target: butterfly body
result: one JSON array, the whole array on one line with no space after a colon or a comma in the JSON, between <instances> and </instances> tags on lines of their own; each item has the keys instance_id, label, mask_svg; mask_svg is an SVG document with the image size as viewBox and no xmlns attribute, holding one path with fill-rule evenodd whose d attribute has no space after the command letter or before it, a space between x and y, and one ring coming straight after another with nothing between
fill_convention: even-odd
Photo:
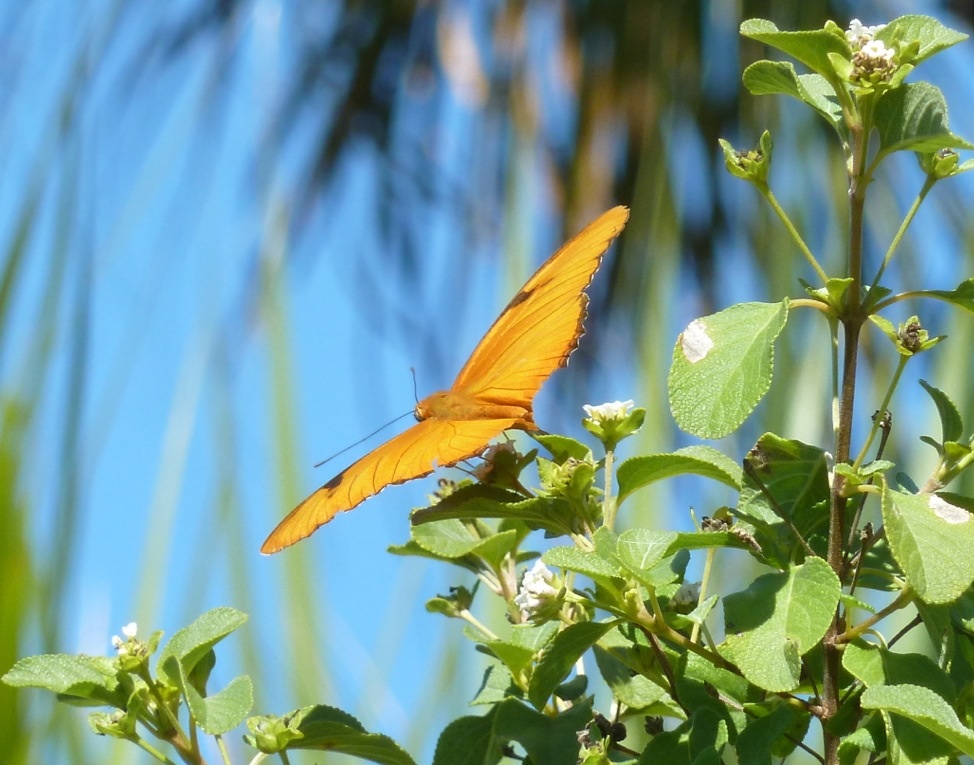
<instances>
[{"instance_id":1,"label":"butterfly body","mask_svg":"<svg viewBox=\"0 0 974 765\"><path fill-rule=\"evenodd\" d=\"M446 390L432 394L417 404L414 411L417 421L432 419L459 421L470 420L515 420L517 424L513 426L519 429L533 431L538 429L533 419L530 403L526 405L517 403L512 400L488 400L462 391Z\"/></svg>"},{"instance_id":2,"label":"butterfly body","mask_svg":"<svg viewBox=\"0 0 974 765\"><path fill-rule=\"evenodd\" d=\"M628 209L620 206L603 213L547 260L513 298L476 347L449 389L431 394L415 405L416 424L360 459L315 491L277 525L260 549L265 554L276 552L306 537L337 514L351 509L387 486L418 478L482 453L490 441L509 429L538 431L533 415L533 398L554 370L566 365L581 336L588 298L585 292L610 244L628 221Z\"/></svg>"}]
</instances>

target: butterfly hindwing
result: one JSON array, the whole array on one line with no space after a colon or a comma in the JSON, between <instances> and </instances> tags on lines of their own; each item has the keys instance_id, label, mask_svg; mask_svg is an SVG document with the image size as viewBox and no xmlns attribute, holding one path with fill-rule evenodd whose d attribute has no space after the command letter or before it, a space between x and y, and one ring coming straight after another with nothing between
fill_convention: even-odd
<instances>
[{"instance_id":1,"label":"butterfly hindwing","mask_svg":"<svg viewBox=\"0 0 974 765\"><path fill-rule=\"evenodd\" d=\"M308 497L280 522L261 547L261 552L267 554L276 552L308 536L339 513L353 508L386 487L430 474L437 467L449 466L481 452L487 443L514 424L514 420L467 420L456 422L439 419L431 419L420 422L364 456L344 470Z\"/></svg>"}]
</instances>

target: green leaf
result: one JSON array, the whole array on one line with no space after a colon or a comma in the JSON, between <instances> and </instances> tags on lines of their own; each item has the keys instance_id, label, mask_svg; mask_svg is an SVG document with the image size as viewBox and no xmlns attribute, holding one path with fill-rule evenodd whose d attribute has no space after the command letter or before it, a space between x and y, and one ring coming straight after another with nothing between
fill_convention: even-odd
<instances>
[{"instance_id":1,"label":"green leaf","mask_svg":"<svg viewBox=\"0 0 974 765\"><path fill-rule=\"evenodd\" d=\"M209 735L221 735L235 728L246 718L253 706L253 687L251 679L247 676L237 676L220 692L203 697L191 685L185 688L188 706L200 728Z\"/></svg>"},{"instance_id":2,"label":"green leaf","mask_svg":"<svg viewBox=\"0 0 974 765\"><path fill-rule=\"evenodd\" d=\"M882 514L887 537L894 557L902 569L908 582L919 598L928 603L949 603L960 597L971 585L974 579L974 518L968 511L950 503L938 496L929 494L908 494L893 490L885 486L882 499Z\"/></svg>"},{"instance_id":3,"label":"green leaf","mask_svg":"<svg viewBox=\"0 0 974 765\"><path fill-rule=\"evenodd\" d=\"M961 723L953 709L940 695L924 687L906 684L873 686L867 689L861 697L861 706L865 709L876 709L906 718L918 724L955 748L969 756L974 756L974 732ZM907 752L912 760L948 754L949 750L934 752ZM906 740L898 740L903 750L908 750L910 742Z\"/></svg>"},{"instance_id":4,"label":"green leaf","mask_svg":"<svg viewBox=\"0 0 974 765\"><path fill-rule=\"evenodd\" d=\"M577 704L553 717L542 714L513 699L509 699L496 707L494 734L500 741L517 741L526 751L532 762L538 765L576 765L579 749L577 732L585 728L592 718L592 700Z\"/></svg>"},{"instance_id":5,"label":"green leaf","mask_svg":"<svg viewBox=\"0 0 974 765\"><path fill-rule=\"evenodd\" d=\"M617 622L613 621L607 623L591 622L581 622L570 625L563 629L546 648L532 675L528 691L528 698L537 709L542 710L556 687L565 679L581 656L587 651L604 635L616 626Z\"/></svg>"},{"instance_id":6,"label":"green leaf","mask_svg":"<svg viewBox=\"0 0 974 765\"><path fill-rule=\"evenodd\" d=\"M590 552L585 552L575 547L562 546L549 549L542 556L543 562L550 566L556 566L566 570L573 571L588 576L594 580L612 578L619 578L623 576L621 569L612 561L607 560L596 551Z\"/></svg>"},{"instance_id":7,"label":"green leaf","mask_svg":"<svg viewBox=\"0 0 974 765\"><path fill-rule=\"evenodd\" d=\"M932 398L937 408L942 427L942 441L959 441L964 434L963 422L960 413L953 401L942 391L929 384L924 380L920 378L919 383Z\"/></svg>"},{"instance_id":8,"label":"green leaf","mask_svg":"<svg viewBox=\"0 0 974 765\"><path fill-rule=\"evenodd\" d=\"M910 294L913 294L918 297L930 297L951 303L969 312L974 313L974 278L969 278L960 283L954 290L921 290Z\"/></svg>"},{"instance_id":9,"label":"green leaf","mask_svg":"<svg viewBox=\"0 0 974 765\"><path fill-rule=\"evenodd\" d=\"M330 751L385 765L415 765L415 761L389 737L379 734L369 734L355 718L339 709L322 705L316 705L297 710L286 717L290 729L300 735L287 741L285 748L289 750L299 749L307 750ZM252 737L245 737L253 746Z\"/></svg>"},{"instance_id":10,"label":"green leaf","mask_svg":"<svg viewBox=\"0 0 974 765\"><path fill-rule=\"evenodd\" d=\"M484 716L469 716L461 717L453 721L443 730L438 739L434 755L433 765L491 765L501 760L501 743L493 736L496 714L494 709Z\"/></svg>"},{"instance_id":11,"label":"green leaf","mask_svg":"<svg viewBox=\"0 0 974 765\"><path fill-rule=\"evenodd\" d=\"M116 692L119 684L115 662L111 658L82 655L51 654L21 658L0 679L5 684L14 687L31 687L45 689L61 695L90 700L94 703L123 707L125 699Z\"/></svg>"},{"instance_id":12,"label":"green leaf","mask_svg":"<svg viewBox=\"0 0 974 765\"><path fill-rule=\"evenodd\" d=\"M671 545L677 540L676 532L666 532L643 528L635 528L626 531L619 536L616 546L617 559L631 575L650 588L662 585L655 573L656 566L669 554Z\"/></svg>"},{"instance_id":13,"label":"green leaf","mask_svg":"<svg viewBox=\"0 0 974 765\"><path fill-rule=\"evenodd\" d=\"M619 486L618 503L620 504L635 491L659 480L679 475L693 474L711 478L735 489L740 489L741 471L740 466L733 460L717 450L705 445L694 445L673 453L650 455L628 459L619 466L617 476Z\"/></svg>"},{"instance_id":14,"label":"green leaf","mask_svg":"<svg viewBox=\"0 0 974 765\"><path fill-rule=\"evenodd\" d=\"M890 152L908 150L919 152L936 151L943 148L964 149L974 149L974 145L949 132L946 101L938 88L926 82L904 84L883 94L877 103L874 115L875 124L880 140L880 150L874 162Z\"/></svg>"},{"instance_id":15,"label":"green leaf","mask_svg":"<svg viewBox=\"0 0 974 765\"><path fill-rule=\"evenodd\" d=\"M790 733L798 719L797 714L784 704L777 704L771 713L751 721L738 737L736 747L738 761L752 765L771 765L773 750L786 733Z\"/></svg>"},{"instance_id":16,"label":"green leaf","mask_svg":"<svg viewBox=\"0 0 974 765\"><path fill-rule=\"evenodd\" d=\"M738 666L746 678L759 687L774 692L792 691L800 684L800 658L820 641L832 620L841 589L838 579L825 561L819 558L810 558L785 573L770 573L757 578L746 590L728 595L724 601L726 639L720 652Z\"/></svg>"},{"instance_id":17,"label":"green leaf","mask_svg":"<svg viewBox=\"0 0 974 765\"><path fill-rule=\"evenodd\" d=\"M538 654L555 636L558 630L558 624L553 621L540 625L516 625L511 628L508 638L487 640L478 634L472 636L483 648L502 662L514 676L521 673L533 662Z\"/></svg>"},{"instance_id":18,"label":"green leaf","mask_svg":"<svg viewBox=\"0 0 974 765\"><path fill-rule=\"evenodd\" d=\"M956 691L950 677L932 659L922 654L910 653L896 653L886 648L859 639L847 645L842 656L842 666L867 687L884 684L895 685L905 684L922 686L934 692L953 703L956 697Z\"/></svg>"},{"instance_id":19,"label":"green leaf","mask_svg":"<svg viewBox=\"0 0 974 765\"><path fill-rule=\"evenodd\" d=\"M844 137L848 133L842 116L841 108L837 103L834 89L825 78L818 74L810 74L798 75L790 62L781 62L762 60L753 63L745 69L742 78L744 86L754 95L785 95L793 97L809 105Z\"/></svg>"},{"instance_id":20,"label":"green leaf","mask_svg":"<svg viewBox=\"0 0 974 765\"><path fill-rule=\"evenodd\" d=\"M521 521L529 528L541 528L560 535L571 533L572 510L566 501L558 498L542 497L526 498L513 492L491 485L476 484L461 488L432 506L412 511L410 518L412 524L417 525L448 519L474 519L497 518Z\"/></svg>"},{"instance_id":21,"label":"green leaf","mask_svg":"<svg viewBox=\"0 0 974 765\"><path fill-rule=\"evenodd\" d=\"M500 661L492 660L485 671L481 686L474 698L470 701L470 706L487 705L494 705L509 697L521 697L521 691L514 683L511 673Z\"/></svg>"},{"instance_id":22,"label":"green leaf","mask_svg":"<svg viewBox=\"0 0 974 765\"><path fill-rule=\"evenodd\" d=\"M703 438L720 438L732 432L743 423L770 387L773 367L773 343L786 324L788 315L788 302L777 303L740 303L712 315L694 320L680 335L675 346L668 380L670 407L678 425L687 432Z\"/></svg>"},{"instance_id":23,"label":"green leaf","mask_svg":"<svg viewBox=\"0 0 974 765\"><path fill-rule=\"evenodd\" d=\"M788 518L805 540L828 521L827 507L830 493L827 456L821 448L790 439L784 439L772 433L767 433L761 436L747 456L750 474L746 472L737 508L734 514L754 525L758 532L756 536L767 557L781 565L791 559L791 551L798 543L782 516Z\"/></svg>"},{"instance_id":24,"label":"green leaf","mask_svg":"<svg viewBox=\"0 0 974 765\"><path fill-rule=\"evenodd\" d=\"M441 521L413 526L411 530L411 536L419 546L436 557L452 561L469 556L480 558L496 565L505 555L516 547L522 536L514 529L496 533L484 524L477 524L478 528L477 532L473 531L467 523L457 519L447 519ZM469 567L475 570L480 570L475 561L471 559Z\"/></svg>"},{"instance_id":25,"label":"green leaf","mask_svg":"<svg viewBox=\"0 0 974 765\"><path fill-rule=\"evenodd\" d=\"M563 435L532 433L531 437L548 450L555 462L561 463L570 458L581 460L591 457L591 449L582 442Z\"/></svg>"},{"instance_id":26,"label":"green leaf","mask_svg":"<svg viewBox=\"0 0 974 765\"><path fill-rule=\"evenodd\" d=\"M188 675L216 644L247 621L248 615L230 607L218 607L203 614L191 624L175 633L159 654L158 669L161 679L177 684L179 678L171 674L170 658L176 659L184 672Z\"/></svg>"},{"instance_id":27,"label":"green leaf","mask_svg":"<svg viewBox=\"0 0 974 765\"><path fill-rule=\"evenodd\" d=\"M935 18L919 15L904 15L893 20L876 34L875 38L895 47L901 41L910 42L915 41L919 43L919 51L910 63L915 65L929 58L935 54L967 39L968 35L956 31L945 26Z\"/></svg>"},{"instance_id":28,"label":"green leaf","mask_svg":"<svg viewBox=\"0 0 974 765\"><path fill-rule=\"evenodd\" d=\"M593 649L597 665L603 678L616 700L633 710L646 710L662 701L666 695L666 690L643 675L634 672L614 655L597 644Z\"/></svg>"},{"instance_id":29,"label":"green leaf","mask_svg":"<svg viewBox=\"0 0 974 765\"><path fill-rule=\"evenodd\" d=\"M829 54L835 54L845 59L851 59L851 49L844 37L828 29L799 31L781 31L772 22L761 19L750 19L743 22L740 27L740 35L757 40L778 49L804 64L813 71L832 79L833 68Z\"/></svg>"}]
</instances>

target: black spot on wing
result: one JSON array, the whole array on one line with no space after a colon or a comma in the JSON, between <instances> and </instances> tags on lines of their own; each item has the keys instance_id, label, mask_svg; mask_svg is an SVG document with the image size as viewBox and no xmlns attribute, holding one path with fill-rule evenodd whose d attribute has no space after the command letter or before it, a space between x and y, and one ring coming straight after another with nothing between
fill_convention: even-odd
<instances>
[{"instance_id":1,"label":"black spot on wing","mask_svg":"<svg viewBox=\"0 0 974 765\"><path fill-rule=\"evenodd\" d=\"M347 467L346 469L341 471L321 487L324 489L333 489L338 487L342 482L344 476L347 471Z\"/></svg>"}]
</instances>

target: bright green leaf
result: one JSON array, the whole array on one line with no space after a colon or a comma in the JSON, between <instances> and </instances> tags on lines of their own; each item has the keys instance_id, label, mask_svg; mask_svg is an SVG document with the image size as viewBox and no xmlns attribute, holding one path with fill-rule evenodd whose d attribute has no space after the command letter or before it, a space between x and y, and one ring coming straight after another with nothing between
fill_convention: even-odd
<instances>
[{"instance_id":1,"label":"bright green leaf","mask_svg":"<svg viewBox=\"0 0 974 765\"><path fill-rule=\"evenodd\" d=\"M120 705L124 700L115 693L118 686L117 667L111 658L82 655L50 654L27 657L19 660L0 679L4 683L13 687L31 687L45 689L58 694L91 700L95 703Z\"/></svg>"},{"instance_id":2,"label":"bright green leaf","mask_svg":"<svg viewBox=\"0 0 974 765\"><path fill-rule=\"evenodd\" d=\"M803 564L794 567L787 572L766 574L755 580L746 590L728 595L724 601L726 639L721 652L738 666L746 678L759 687L774 692L790 691L798 686L800 679L800 657L819 642L832 621L841 589L838 579L825 561L819 558L808 558Z\"/></svg>"},{"instance_id":3,"label":"bright green leaf","mask_svg":"<svg viewBox=\"0 0 974 765\"><path fill-rule=\"evenodd\" d=\"M603 578L617 578L623 576L619 567L612 561L606 560L597 551L586 552L574 547L563 546L550 549L542 555L543 562L550 566L556 566L563 569L579 573L594 579Z\"/></svg>"},{"instance_id":4,"label":"bright green leaf","mask_svg":"<svg viewBox=\"0 0 974 765\"><path fill-rule=\"evenodd\" d=\"M722 438L740 426L768 390L772 378L774 341L787 323L788 302L777 303L746 303L738 304L712 315L694 320L680 335L675 346L668 381L671 410L679 426L688 433L704 438Z\"/></svg>"},{"instance_id":5,"label":"bright green leaf","mask_svg":"<svg viewBox=\"0 0 974 765\"><path fill-rule=\"evenodd\" d=\"M191 624L176 632L159 654L158 663L158 670L162 678L176 684L179 678L169 675L169 657L176 658L185 673L191 672L198 662L203 659L216 644L247 621L248 615L230 607L217 607L203 614Z\"/></svg>"},{"instance_id":6,"label":"bright green leaf","mask_svg":"<svg viewBox=\"0 0 974 765\"><path fill-rule=\"evenodd\" d=\"M940 695L924 687L905 684L897 685L881 685L868 688L861 697L861 704L864 709L876 709L904 717L918 724L952 746L969 756L974 756L974 732L961 723L954 710ZM900 740L900 745L905 748L909 742Z\"/></svg>"},{"instance_id":7,"label":"bright green leaf","mask_svg":"<svg viewBox=\"0 0 974 765\"><path fill-rule=\"evenodd\" d=\"M192 687L187 687L186 692L189 707L199 727L208 735L221 735L235 728L246 718L253 706L253 687L251 679L246 676L237 676L220 692L203 697Z\"/></svg>"},{"instance_id":8,"label":"bright green leaf","mask_svg":"<svg viewBox=\"0 0 974 765\"><path fill-rule=\"evenodd\" d=\"M569 458L581 460L591 457L591 449L582 442L563 435L532 433L531 437L549 451L554 461L560 463Z\"/></svg>"},{"instance_id":9,"label":"bright green leaf","mask_svg":"<svg viewBox=\"0 0 974 765\"><path fill-rule=\"evenodd\" d=\"M945 301L953 304L969 312L974 313L974 278L968 278L962 282L953 290L921 290L914 293L917 297L929 297Z\"/></svg>"},{"instance_id":10,"label":"bright green leaf","mask_svg":"<svg viewBox=\"0 0 974 765\"><path fill-rule=\"evenodd\" d=\"M882 514L887 537L894 557L902 569L911 587L921 599L928 603L949 603L960 597L974 581L974 555L970 554L974 546L974 517L966 510L951 504L939 496L928 494L908 494L892 490L888 486L883 489Z\"/></svg>"},{"instance_id":11,"label":"bright green leaf","mask_svg":"<svg viewBox=\"0 0 974 765\"><path fill-rule=\"evenodd\" d=\"M601 674L616 700L634 710L642 710L647 709L660 702L666 695L666 690L643 675L635 673L614 655L597 644L594 649L595 658Z\"/></svg>"},{"instance_id":12,"label":"bright green leaf","mask_svg":"<svg viewBox=\"0 0 974 765\"><path fill-rule=\"evenodd\" d=\"M825 76L829 79L834 69L828 54L835 54L846 59L851 59L851 49L844 37L827 29L800 31L781 31L772 22L761 19L750 19L743 22L740 27L740 35L757 40L778 49L802 63L813 71Z\"/></svg>"},{"instance_id":13,"label":"bright green leaf","mask_svg":"<svg viewBox=\"0 0 974 765\"><path fill-rule=\"evenodd\" d=\"M678 539L676 532L666 532L643 528L635 528L627 531L619 536L616 546L616 555L621 564L642 583L650 587L658 586L660 582L656 580L652 570L669 554L671 545Z\"/></svg>"},{"instance_id":14,"label":"bright green leaf","mask_svg":"<svg viewBox=\"0 0 974 765\"><path fill-rule=\"evenodd\" d=\"M740 466L736 462L717 450L705 445L696 445L668 454L658 454L632 458L625 461L618 467L617 476L619 487L618 501L620 504L633 492L659 480L679 475L693 474L711 478L735 489L740 489L741 471Z\"/></svg>"},{"instance_id":15,"label":"bright green leaf","mask_svg":"<svg viewBox=\"0 0 974 765\"><path fill-rule=\"evenodd\" d=\"M910 63L916 65L935 54L967 39L968 35L956 31L945 26L935 18L919 15L904 15L893 20L876 34L876 38L895 47L900 41L909 42L915 41L919 43L919 51Z\"/></svg>"}]
</instances>

